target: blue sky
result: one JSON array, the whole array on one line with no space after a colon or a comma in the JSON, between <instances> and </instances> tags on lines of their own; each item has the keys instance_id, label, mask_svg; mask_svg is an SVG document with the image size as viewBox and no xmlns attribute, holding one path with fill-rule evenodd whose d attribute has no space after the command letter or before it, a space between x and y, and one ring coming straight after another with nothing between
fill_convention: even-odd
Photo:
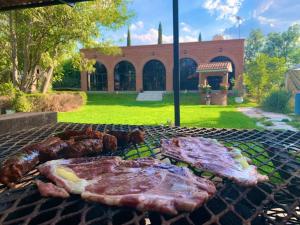
<instances>
[{"instance_id":1,"label":"blue sky","mask_svg":"<svg viewBox=\"0 0 300 225\"><path fill-rule=\"evenodd\" d=\"M240 24L241 38L247 37L252 28L261 28L264 33L285 31L291 25L295 23L300 23L300 0L179 0L180 34L180 42L196 41L201 31L203 40L211 40L214 35L221 34L227 39L238 38L238 23L236 16L241 17ZM128 25L116 31L103 31L103 39L112 39L117 44L121 46L126 45L127 26L129 26L131 30L132 45L156 44L157 40L157 30L159 22L162 22L163 32L163 42L168 43L172 42L172 0L132 0L129 7L135 12L135 16Z\"/></svg>"}]
</instances>

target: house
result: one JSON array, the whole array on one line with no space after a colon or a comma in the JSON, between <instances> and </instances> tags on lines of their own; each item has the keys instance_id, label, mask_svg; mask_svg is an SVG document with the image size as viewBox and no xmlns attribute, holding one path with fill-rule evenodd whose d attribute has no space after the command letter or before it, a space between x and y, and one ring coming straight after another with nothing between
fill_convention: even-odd
<instances>
[{"instance_id":1,"label":"house","mask_svg":"<svg viewBox=\"0 0 300 225\"><path fill-rule=\"evenodd\" d=\"M121 47L121 54L114 56L104 55L96 49L81 49L81 51L87 59L92 59L96 60L95 69L95 73L89 73L85 71L81 72L81 91L103 91L107 92L122 91L132 91L136 92L141 90L148 91L166 91L171 92L173 89L173 48L172 44L158 44L156 45L149 45ZM232 40L219 40L196 42L180 43L180 72L181 76L180 83L181 90L193 91L198 90L199 80L199 76L194 76L199 65L203 63L216 62L231 62L232 68L232 72L228 73L229 91L233 86L233 80L243 75L244 59L244 39L234 39ZM209 83L220 82L217 75L208 81ZM237 89L242 89L241 85L238 85ZM218 87L218 85L212 85L210 86Z\"/></svg>"}]
</instances>

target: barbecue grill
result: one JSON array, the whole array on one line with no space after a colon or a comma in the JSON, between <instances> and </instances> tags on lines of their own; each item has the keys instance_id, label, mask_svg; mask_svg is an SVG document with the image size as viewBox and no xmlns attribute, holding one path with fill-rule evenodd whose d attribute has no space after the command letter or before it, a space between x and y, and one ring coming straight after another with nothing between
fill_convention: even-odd
<instances>
[{"instance_id":1,"label":"barbecue grill","mask_svg":"<svg viewBox=\"0 0 300 225\"><path fill-rule=\"evenodd\" d=\"M227 146L233 146L241 150L243 154L251 159L261 173L269 176L270 180L253 187L242 187L226 179L221 178L209 173L190 167L195 174L209 179L214 182L217 188L217 192L213 198L200 208L191 213L182 213L175 216L164 215L156 212L140 212L134 209L126 207L111 207L96 203L87 202L74 195L68 199L42 198L33 182L36 178L43 179L36 170L32 171L21 180L15 189L8 189L0 184L0 224L6 225L27 224L112 224L136 224L162 224L167 225L172 224L204 224L235 225L244 224L248 225L275 224L300 224L300 132L284 131L269 131L222 129L190 128L158 126L144 126L146 133L145 143L140 145L131 145L124 149L119 149L115 152L105 154L118 155L125 159L132 159L142 157L154 157L162 161L183 166L188 165L162 155L160 151L160 139L182 136L199 136L217 139ZM54 134L69 129L80 130L91 126L97 130L103 131L107 129L120 130L128 130L138 127L127 125L96 125L59 123L51 126L41 127L19 132L0 135L0 162L26 145L41 141Z\"/></svg>"}]
</instances>

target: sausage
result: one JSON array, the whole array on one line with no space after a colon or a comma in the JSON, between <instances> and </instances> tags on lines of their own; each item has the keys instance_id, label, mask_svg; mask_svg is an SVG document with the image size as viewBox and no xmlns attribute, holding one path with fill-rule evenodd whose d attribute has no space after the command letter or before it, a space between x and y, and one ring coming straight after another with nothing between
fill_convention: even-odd
<instances>
[{"instance_id":1,"label":"sausage","mask_svg":"<svg viewBox=\"0 0 300 225\"><path fill-rule=\"evenodd\" d=\"M69 148L65 148L62 153L62 157L65 158L75 158L87 156L91 156L97 154L95 153L100 153L103 149L103 144L102 139L86 139L79 141L75 141L72 139L67 142Z\"/></svg>"},{"instance_id":2,"label":"sausage","mask_svg":"<svg viewBox=\"0 0 300 225\"><path fill-rule=\"evenodd\" d=\"M123 147L127 146L128 145L130 141L129 132L123 131L115 131L111 130L113 131L109 131L106 133L114 136L117 138L117 142L118 146Z\"/></svg>"},{"instance_id":3,"label":"sausage","mask_svg":"<svg viewBox=\"0 0 300 225\"><path fill-rule=\"evenodd\" d=\"M62 140L58 140L58 141L48 146L41 147L39 150L39 161L42 163L51 160L62 158L63 151L69 147L68 143L66 141Z\"/></svg>"},{"instance_id":4,"label":"sausage","mask_svg":"<svg viewBox=\"0 0 300 225\"><path fill-rule=\"evenodd\" d=\"M144 142L145 134L144 130L140 128L135 128L137 129L132 130L129 135L130 139L130 142L134 144L140 144Z\"/></svg>"},{"instance_id":5,"label":"sausage","mask_svg":"<svg viewBox=\"0 0 300 225\"><path fill-rule=\"evenodd\" d=\"M99 131L95 131L90 127L87 128L87 129L80 131L68 130L64 132L55 135L63 140L67 140L74 139L75 141L79 141L85 139L102 139L104 134Z\"/></svg>"},{"instance_id":6,"label":"sausage","mask_svg":"<svg viewBox=\"0 0 300 225\"><path fill-rule=\"evenodd\" d=\"M22 178L25 174L34 168L39 162L39 150L44 147L48 146L56 142L61 139L56 137L52 137L50 138L49 138L43 142L37 144L33 144L26 147L21 150L15 154L6 159L2 164L0 168L0 182L10 187L13 187L18 180Z\"/></svg>"},{"instance_id":7,"label":"sausage","mask_svg":"<svg viewBox=\"0 0 300 225\"><path fill-rule=\"evenodd\" d=\"M145 132L140 128L137 128L129 132L123 131L117 131L111 130L113 131L107 131L107 135L108 134L115 136L117 139L118 146L123 147L127 146L129 143L138 144L143 143L144 141Z\"/></svg>"},{"instance_id":8,"label":"sausage","mask_svg":"<svg viewBox=\"0 0 300 225\"><path fill-rule=\"evenodd\" d=\"M117 148L117 143L118 145L117 138L114 136L109 134L105 134L103 137L103 148L104 150L108 150L115 151Z\"/></svg>"}]
</instances>

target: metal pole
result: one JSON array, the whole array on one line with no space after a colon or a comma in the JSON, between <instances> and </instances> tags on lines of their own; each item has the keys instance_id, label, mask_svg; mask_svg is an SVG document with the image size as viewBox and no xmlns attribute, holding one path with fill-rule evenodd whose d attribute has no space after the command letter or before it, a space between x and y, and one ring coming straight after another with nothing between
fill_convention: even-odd
<instances>
[{"instance_id":1,"label":"metal pole","mask_svg":"<svg viewBox=\"0 0 300 225\"><path fill-rule=\"evenodd\" d=\"M178 4L178 0L173 0L173 81L174 101L175 122L175 126L180 126L180 83L179 62L179 25Z\"/></svg>"}]
</instances>

